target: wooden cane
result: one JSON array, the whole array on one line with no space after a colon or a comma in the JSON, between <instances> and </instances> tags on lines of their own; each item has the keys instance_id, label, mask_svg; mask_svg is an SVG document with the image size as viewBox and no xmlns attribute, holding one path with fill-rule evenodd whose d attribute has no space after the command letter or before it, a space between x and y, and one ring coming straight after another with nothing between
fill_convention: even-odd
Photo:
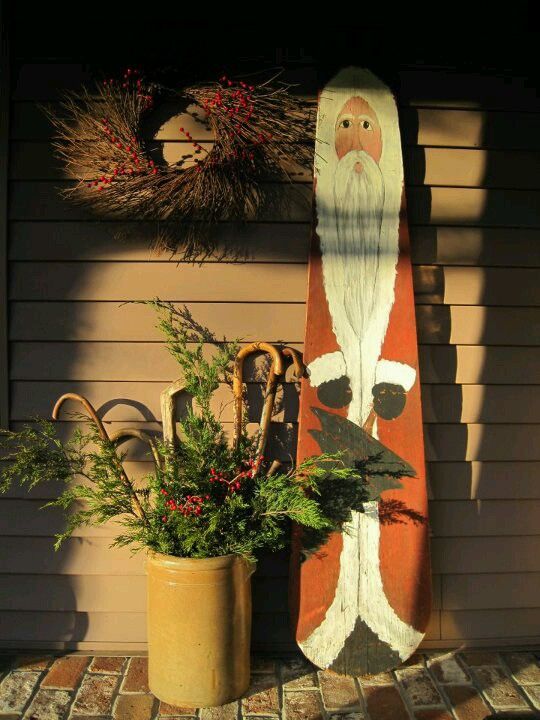
<instances>
[{"instance_id":1,"label":"wooden cane","mask_svg":"<svg viewBox=\"0 0 540 720\"><path fill-rule=\"evenodd\" d=\"M259 449L265 447L274 403L277 383L277 377L283 374L283 362L281 354L275 346L265 342L255 342L241 349L235 359L233 375L234 417L234 434L233 441L234 447L238 447L242 430L243 416L243 365L246 357L252 354L263 351L271 355L272 362L268 378L261 418L260 435L256 451L261 454Z\"/></svg>"},{"instance_id":2,"label":"wooden cane","mask_svg":"<svg viewBox=\"0 0 540 720\"><path fill-rule=\"evenodd\" d=\"M74 400L82 404L97 428L101 439L107 442L111 442L106 430L102 422L91 403L84 397L75 393L66 393L57 400L52 411L52 419L57 421L61 407L66 400ZM146 516L132 484L121 465L121 480L130 494L132 507L134 514L146 523L147 521Z\"/></svg>"}]
</instances>

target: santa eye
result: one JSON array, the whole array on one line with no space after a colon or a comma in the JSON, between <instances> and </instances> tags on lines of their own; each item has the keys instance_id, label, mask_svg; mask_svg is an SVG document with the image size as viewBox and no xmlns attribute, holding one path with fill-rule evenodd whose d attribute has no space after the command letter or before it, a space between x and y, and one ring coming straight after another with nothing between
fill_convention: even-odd
<instances>
[{"instance_id":1,"label":"santa eye","mask_svg":"<svg viewBox=\"0 0 540 720\"><path fill-rule=\"evenodd\" d=\"M371 130L373 129L371 123L367 120L363 120L362 123L362 128L365 130Z\"/></svg>"},{"instance_id":2,"label":"santa eye","mask_svg":"<svg viewBox=\"0 0 540 720\"><path fill-rule=\"evenodd\" d=\"M341 121L340 126L346 129L348 129L351 125L351 121L347 119L345 119Z\"/></svg>"}]
</instances>

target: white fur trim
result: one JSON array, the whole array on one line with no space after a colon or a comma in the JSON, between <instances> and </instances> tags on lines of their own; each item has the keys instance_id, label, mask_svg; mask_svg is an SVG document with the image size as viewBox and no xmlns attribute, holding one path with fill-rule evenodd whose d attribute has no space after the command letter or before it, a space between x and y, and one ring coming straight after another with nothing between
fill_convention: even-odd
<instances>
[{"instance_id":1,"label":"white fur trim","mask_svg":"<svg viewBox=\"0 0 540 720\"><path fill-rule=\"evenodd\" d=\"M402 386L407 392L411 389L415 382L416 378L416 370L408 364L382 359L377 363L375 375L375 383L390 383Z\"/></svg>"},{"instance_id":2,"label":"white fur trim","mask_svg":"<svg viewBox=\"0 0 540 720\"><path fill-rule=\"evenodd\" d=\"M347 374L344 357L340 350L320 356L307 365L307 372L309 377L310 383L313 387L317 387L325 382L338 379Z\"/></svg>"}]
</instances>

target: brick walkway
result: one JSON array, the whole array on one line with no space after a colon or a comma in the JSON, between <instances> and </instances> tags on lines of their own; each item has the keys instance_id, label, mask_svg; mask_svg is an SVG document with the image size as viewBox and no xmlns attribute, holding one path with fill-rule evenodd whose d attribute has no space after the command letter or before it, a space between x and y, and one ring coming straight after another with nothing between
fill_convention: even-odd
<instances>
[{"instance_id":1,"label":"brick walkway","mask_svg":"<svg viewBox=\"0 0 540 720\"><path fill-rule=\"evenodd\" d=\"M148 692L146 658L142 656L125 657L70 655L59 657L41 655L9 657L0 654L0 720L94 720L107 718L117 720L147 720L197 717L206 720L238 720L250 718L274 720L479 720L492 717L517 719L540 717L533 708L540 709L540 654L531 652L472 651L459 653L432 653L416 656L396 672L356 679L317 671L299 658L280 660L254 658L252 686L242 701L219 708L195 710L166 706Z\"/></svg>"}]
</instances>

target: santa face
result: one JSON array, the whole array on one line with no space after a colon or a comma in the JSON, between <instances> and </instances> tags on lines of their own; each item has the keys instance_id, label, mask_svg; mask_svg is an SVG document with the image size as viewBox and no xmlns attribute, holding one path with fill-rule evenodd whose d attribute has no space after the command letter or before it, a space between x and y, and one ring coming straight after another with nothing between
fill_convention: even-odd
<instances>
[{"instance_id":1,"label":"santa face","mask_svg":"<svg viewBox=\"0 0 540 720\"><path fill-rule=\"evenodd\" d=\"M375 113L367 101L360 97L352 97L344 106L338 116L335 129L335 147L337 155L340 160L351 150L364 150L378 165L382 152L382 137L380 125ZM360 166L356 171L362 171Z\"/></svg>"}]
</instances>

